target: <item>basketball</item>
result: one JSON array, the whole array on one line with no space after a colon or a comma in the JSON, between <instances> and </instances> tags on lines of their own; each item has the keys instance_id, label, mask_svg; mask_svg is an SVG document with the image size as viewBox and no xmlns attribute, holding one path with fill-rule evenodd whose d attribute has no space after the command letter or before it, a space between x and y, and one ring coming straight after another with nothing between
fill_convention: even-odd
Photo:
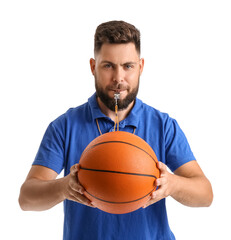
<instances>
[{"instance_id":1,"label":"basketball","mask_svg":"<svg viewBox=\"0 0 231 240\"><path fill-rule=\"evenodd\" d=\"M159 176L159 170L156 165L158 161L153 149L141 138L133 134L121 131L117 131L101 135L93 140L86 148L83 152L79 161L80 167L78 174L79 183L86 189L85 196L98 208L106 212L116 214L122 214L134 211L142 207L148 200L152 192L156 190L155 181Z\"/></svg>"}]
</instances>

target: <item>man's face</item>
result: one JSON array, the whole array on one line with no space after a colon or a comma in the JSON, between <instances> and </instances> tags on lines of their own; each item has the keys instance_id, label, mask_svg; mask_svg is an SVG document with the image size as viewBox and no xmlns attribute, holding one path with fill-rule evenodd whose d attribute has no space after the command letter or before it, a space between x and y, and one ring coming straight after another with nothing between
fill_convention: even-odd
<instances>
[{"instance_id":1,"label":"man's face","mask_svg":"<svg viewBox=\"0 0 231 240\"><path fill-rule=\"evenodd\" d=\"M95 59L90 59L91 69L93 74L95 78L95 83L96 91L97 95L100 99L110 110L114 111L115 107L115 103L114 96L115 93L120 93L120 98L118 102L118 109L122 110L127 108L129 104L133 102L138 92L139 84L139 79L143 69L144 60L139 58L139 54L137 52L133 43L129 43L125 44L103 44L99 52L96 54Z\"/></svg>"}]
</instances>

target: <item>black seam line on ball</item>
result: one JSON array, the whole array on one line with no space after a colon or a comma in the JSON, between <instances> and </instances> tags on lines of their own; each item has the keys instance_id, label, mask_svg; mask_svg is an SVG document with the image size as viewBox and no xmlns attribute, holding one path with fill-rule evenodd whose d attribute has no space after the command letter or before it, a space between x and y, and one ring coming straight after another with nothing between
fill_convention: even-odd
<instances>
[{"instance_id":1,"label":"black seam line on ball","mask_svg":"<svg viewBox=\"0 0 231 240\"><path fill-rule=\"evenodd\" d=\"M139 176L152 177L156 179L158 178L154 175L144 174L136 173L122 172L118 171L106 170L96 169L92 169L88 168L80 167L80 169L89 171L102 172L115 173L119 174L132 175Z\"/></svg>"},{"instance_id":2,"label":"black seam line on ball","mask_svg":"<svg viewBox=\"0 0 231 240\"><path fill-rule=\"evenodd\" d=\"M123 143L137 148L144 152L148 155L153 159L156 164L158 162L147 152L141 148L133 144L127 142L121 141L108 141L106 142L102 142L94 145L85 150L86 152L91 149L97 146L102 144L115 143Z\"/></svg>"},{"instance_id":3,"label":"black seam line on ball","mask_svg":"<svg viewBox=\"0 0 231 240\"><path fill-rule=\"evenodd\" d=\"M155 188L153 188L149 193L142 197L134 200L124 202L120 202L108 201L97 197L93 195L87 191L86 192L91 196L98 200L108 203L115 204L125 204L135 202L140 200L144 198L150 194L151 194L154 189L155 191Z\"/></svg>"}]
</instances>

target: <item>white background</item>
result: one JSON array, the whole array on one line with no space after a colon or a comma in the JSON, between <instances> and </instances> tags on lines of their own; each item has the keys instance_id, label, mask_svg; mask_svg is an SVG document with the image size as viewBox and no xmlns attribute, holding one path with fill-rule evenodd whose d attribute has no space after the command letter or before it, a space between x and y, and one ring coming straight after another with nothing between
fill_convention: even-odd
<instances>
[{"instance_id":1,"label":"white background","mask_svg":"<svg viewBox=\"0 0 231 240\"><path fill-rule=\"evenodd\" d=\"M1 196L0 201L1 235L6 239L40 239L62 239L63 211L61 204L48 211L42 212L22 212L17 201L20 188L30 168L45 130L49 123L68 109L84 103L94 92L94 79L90 73L89 60L93 55L93 39L96 25L109 20L124 20L133 24L142 32L142 55L145 59L145 66L141 81L139 96L142 100L176 119L185 133L193 151L200 165L212 184L214 192L214 202L210 208L188 208L168 197L167 204L170 226L178 240L230 239L230 180L231 116L230 112L231 48L231 13L230 1L221 0L167 1L126 1L122 0L112 1L61 1L1 0L0 5L0 106L1 111L0 126Z\"/></svg>"}]
</instances>

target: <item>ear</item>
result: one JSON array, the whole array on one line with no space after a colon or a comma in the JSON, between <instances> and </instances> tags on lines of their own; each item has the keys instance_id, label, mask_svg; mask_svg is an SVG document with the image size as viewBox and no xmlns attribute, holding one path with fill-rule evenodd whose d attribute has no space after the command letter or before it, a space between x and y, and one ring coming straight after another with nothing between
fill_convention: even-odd
<instances>
[{"instance_id":1,"label":"ear","mask_svg":"<svg viewBox=\"0 0 231 240\"><path fill-rule=\"evenodd\" d=\"M142 58L141 57L139 65L140 67L140 76L142 74L144 66L144 59Z\"/></svg>"},{"instance_id":2,"label":"ear","mask_svg":"<svg viewBox=\"0 0 231 240\"><path fill-rule=\"evenodd\" d=\"M90 66L92 74L95 75L95 59L91 58L90 61Z\"/></svg>"}]
</instances>

